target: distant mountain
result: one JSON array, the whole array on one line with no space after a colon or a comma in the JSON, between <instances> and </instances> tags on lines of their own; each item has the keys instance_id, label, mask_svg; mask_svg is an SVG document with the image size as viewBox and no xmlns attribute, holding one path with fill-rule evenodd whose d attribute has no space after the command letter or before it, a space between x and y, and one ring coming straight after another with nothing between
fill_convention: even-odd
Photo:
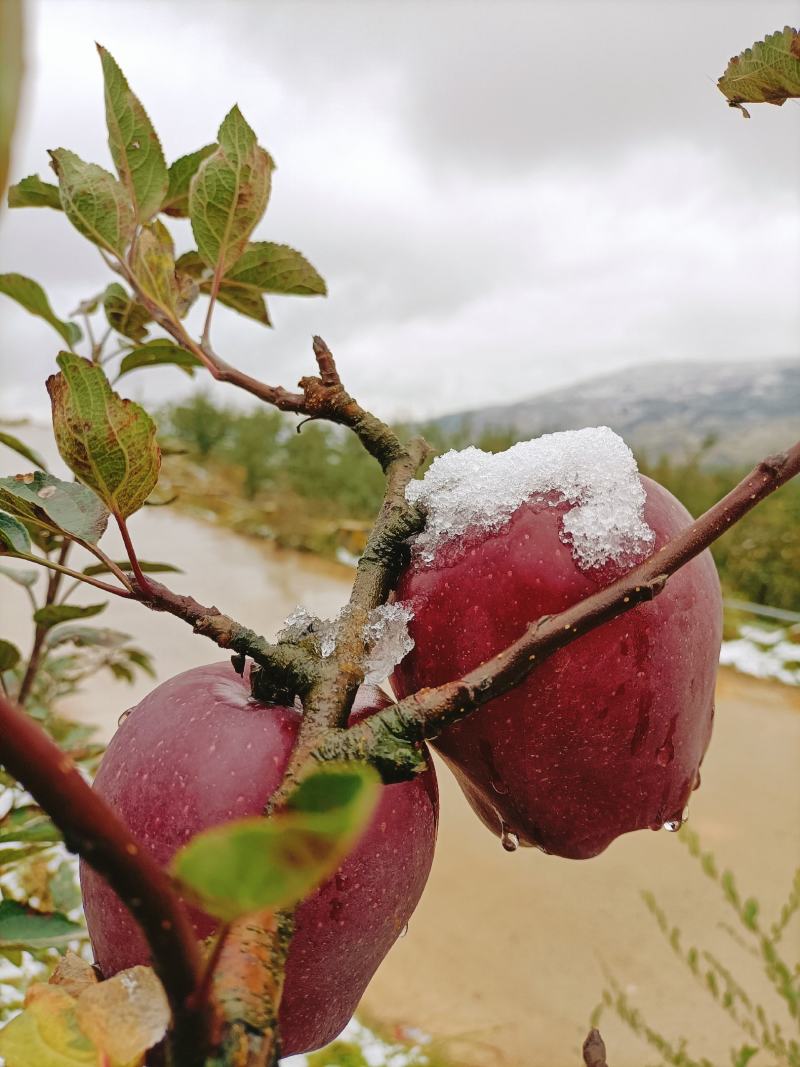
<instances>
[{"instance_id":1,"label":"distant mountain","mask_svg":"<svg viewBox=\"0 0 800 1067\"><path fill-rule=\"evenodd\" d=\"M688 363L658 364L632 368L516 402L442 417L436 423L447 430L466 429L477 435L486 430L512 429L527 438L554 431L597 425L610 425L634 449L653 459L665 454L678 458L693 452L709 439L715 440L703 458L708 465L751 463L800 437L800 360L764 360L757 364L720 363Z\"/></svg>"}]
</instances>

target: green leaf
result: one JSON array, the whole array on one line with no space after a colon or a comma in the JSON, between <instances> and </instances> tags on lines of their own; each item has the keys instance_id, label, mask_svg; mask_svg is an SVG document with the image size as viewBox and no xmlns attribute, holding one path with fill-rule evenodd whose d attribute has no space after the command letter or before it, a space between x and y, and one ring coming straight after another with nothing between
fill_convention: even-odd
<instances>
[{"instance_id":1,"label":"green leaf","mask_svg":"<svg viewBox=\"0 0 800 1067\"><path fill-rule=\"evenodd\" d=\"M62 372L47 379L47 388L51 398L55 436L61 456L76 476L96 492L113 514L124 519L140 508L157 483L160 464L160 453L156 440L156 425L144 409L132 401L122 398L113 391L101 368L87 360L69 353L61 353L57 361Z\"/></svg>"},{"instance_id":2,"label":"green leaf","mask_svg":"<svg viewBox=\"0 0 800 1067\"><path fill-rule=\"evenodd\" d=\"M117 380L129 373L143 367L162 365L174 365L192 377L196 368L203 366L198 359L191 353L168 340L156 339L136 349L124 357L121 362Z\"/></svg>"},{"instance_id":3,"label":"green leaf","mask_svg":"<svg viewBox=\"0 0 800 1067\"><path fill-rule=\"evenodd\" d=\"M724 74L718 79L717 86L729 101L730 106L740 107L744 103L758 103L763 102L782 105L786 99L800 97L800 35L797 30L787 26L781 31L777 31L730 60ZM747 109L741 108L747 117Z\"/></svg>"},{"instance_id":4,"label":"green leaf","mask_svg":"<svg viewBox=\"0 0 800 1067\"><path fill-rule=\"evenodd\" d=\"M230 308L267 326L272 326L264 296L259 292L242 287L232 287L228 285L227 281L223 279L218 292L218 298L219 302Z\"/></svg>"},{"instance_id":5,"label":"green leaf","mask_svg":"<svg viewBox=\"0 0 800 1067\"><path fill-rule=\"evenodd\" d=\"M0 843L9 843L13 842L30 843L34 842L45 843L55 843L62 840L61 834L47 816L36 805L26 805L20 808L13 809L4 819L0 820Z\"/></svg>"},{"instance_id":6,"label":"green leaf","mask_svg":"<svg viewBox=\"0 0 800 1067\"><path fill-rule=\"evenodd\" d=\"M134 211L127 190L108 171L95 164L85 163L73 152L60 148L50 152L53 168L59 180L59 189L62 206L71 223L84 236L95 244L122 259L132 238L135 224Z\"/></svg>"},{"instance_id":7,"label":"green leaf","mask_svg":"<svg viewBox=\"0 0 800 1067\"><path fill-rule=\"evenodd\" d=\"M38 949L62 946L72 941L86 937L86 931L83 926L70 920L65 916L57 912L41 912L12 900L1 900L0 905L0 946L7 948Z\"/></svg>"},{"instance_id":8,"label":"green leaf","mask_svg":"<svg viewBox=\"0 0 800 1067\"><path fill-rule=\"evenodd\" d=\"M71 643L79 647L91 647L116 648L125 644L131 638L128 634L106 628L95 628L78 624L66 623L53 628L47 638L47 647L51 649L66 643Z\"/></svg>"},{"instance_id":9,"label":"green leaf","mask_svg":"<svg viewBox=\"0 0 800 1067\"><path fill-rule=\"evenodd\" d=\"M0 6L0 196L5 189L8 177L11 143L15 127L24 65L23 30L23 9L22 0L5 0Z\"/></svg>"},{"instance_id":10,"label":"green leaf","mask_svg":"<svg viewBox=\"0 0 800 1067\"><path fill-rule=\"evenodd\" d=\"M215 152L202 162L190 185L189 205L192 229L202 258L220 279L240 256L253 230L266 210L274 164L266 151L257 144L255 134L235 106L221 123L218 138L219 145Z\"/></svg>"},{"instance_id":11,"label":"green leaf","mask_svg":"<svg viewBox=\"0 0 800 1067\"><path fill-rule=\"evenodd\" d=\"M167 167L158 137L139 99L133 94L123 73L110 53L98 43L104 79L106 114L110 151L120 178L129 193L133 203L136 221L140 223L145 222L158 212L167 191L168 182Z\"/></svg>"},{"instance_id":12,"label":"green leaf","mask_svg":"<svg viewBox=\"0 0 800 1067\"><path fill-rule=\"evenodd\" d=\"M140 569L145 573L184 573L181 569L169 563L144 561L140 560L139 563ZM110 573L110 569L107 564L101 562L87 566L81 572L88 576L94 576L106 573ZM123 561L118 561L116 565L121 569L128 571L130 568L130 564L128 560Z\"/></svg>"},{"instance_id":13,"label":"green leaf","mask_svg":"<svg viewBox=\"0 0 800 1067\"><path fill-rule=\"evenodd\" d=\"M50 628L60 623L77 619L82 619L95 616L105 610L108 604L104 602L99 604L83 606L64 604L57 605L55 604L47 605L34 612L33 619L39 626Z\"/></svg>"},{"instance_id":14,"label":"green leaf","mask_svg":"<svg viewBox=\"0 0 800 1067\"><path fill-rule=\"evenodd\" d=\"M108 511L95 493L79 483L64 481L52 475L38 471L33 473L0 479L0 506L15 516L55 534L64 533L91 543L96 543L105 531L108 519Z\"/></svg>"},{"instance_id":15,"label":"green leaf","mask_svg":"<svg viewBox=\"0 0 800 1067\"><path fill-rule=\"evenodd\" d=\"M305 780L293 796L288 809L269 818L251 818L231 822L199 834L178 852L172 861L172 873L207 912L226 922L257 910L289 906L307 895L337 868L365 828L377 803L380 787L377 773L365 764L328 765Z\"/></svg>"},{"instance_id":16,"label":"green leaf","mask_svg":"<svg viewBox=\"0 0 800 1067\"><path fill-rule=\"evenodd\" d=\"M159 220L154 223L143 226L136 242L133 269L134 274L143 292L171 317L175 315L179 293L175 274L174 245L168 230Z\"/></svg>"},{"instance_id":17,"label":"green leaf","mask_svg":"<svg viewBox=\"0 0 800 1067\"><path fill-rule=\"evenodd\" d=\"M168 189L161 210L168 215L176 217L189 217L189 191L190 183L201 163L218 149L216 144L211 144L179 158L169 167L168 176Z\"/></svg>"},{"instance_id":18,"label":"green leaf","mask_svg":"<svg viewBox=\"0 0 800 1067\"><path fill-rule=\"evenodd\" d=\"M58 186L44 181L37 175L30 175L9 188L7 201L9 208L34 207L47 207L61 211L62 207Z\"/></svg>"},{"instance_id":19,"label":"green leaf","mask_svg":"<svg viewBox=\"0 0 800 1067\"><path fill-rule=\"evenodd\" d=\"M292 295L327 295L326 284L320 275L301 253L288 246L269 242L255 242L248 244L243 254L226 274L225 285L229 290L238 287L259 291Z\"/></svg>"},{"instance_id":20,"label":"green leaf","mask_svg":"<svg viewBox=\"0 0 800 1067\"><path fill-rule=\"evenodd\" d=\"M33 280L17 273L0 274L0 292L14 299L31 314L48 322L70 347L81 340L82 334L77 324L60 320L53 312L46 294L40 285Z\"/></svg>"},{"instance_id":21,"label":"green leaf","mask_svg":"<svg viewBox=\"0 0 800 1067\"><path fill-rule=\"evenodd\" d=\"M0 432L0 444L4 445L27 459L42 470L46 471L46 464L40 454L25 444L25 443L15 436L4 432Z\"/></svg>"},{"instance_id":22,"label":"green leaf","mask_svg":"<svg viewBox=\"0 0 800 1067\"><path fill-rule=\"evenodd\" d=\"M0 1030L0 1052L6 1067L96 1067L100 1063L112 1067L123 1067L118 1063L111 1063L107 1057L103 1058L94 1044L81 1030L76 1017L76 1001L62 987L35 983L27 990L24 1010Z\"/></svg>"},{"instance_id":23,"label":"green leaf","mask_svg":"<svg viewBox=\"0 0 800 1067\"><path fill-rule=\"evenodd\" d=\"M107 320L110 326L119 333L137 342L142 342L147 335L146 325L151 321L150 313L143 305L135 301L119 283L111 283L106 289L103 295L103 305Z\"/></svg>"},{"instance_id":24,"label":"green leaf","mask_svg":"<svg viewBox=\"0 0 800 1067\"><path fill-rule=\"evenodd\" d=\"M24 587L30 588L35 585L39 577L39 572L35 570L31 571L8 567L4 566L0 566L0 575L8 578L17 584Z\"/></svg>"},{"instance_id":25,"label":"green leaf","mask_svg":"<svg viewBox=\"0 0 800 1067\"><path fill-rule=\"evenodd\" d=\"M26 528L13 516L0 511L0 545L11 551L25 554L30 553L31 547L30 537Z\"/></svg>"},{"instance_id":26,"label":"green leaf","mask_svg":"<svg viewBox=\"0 0 800 1067\"><path fill-rule=\"evenodd\" d=\"M0 638L0 672L13 669L21 660L21 654L18 648L10 642Z\"/></svg>"}]
</instances>

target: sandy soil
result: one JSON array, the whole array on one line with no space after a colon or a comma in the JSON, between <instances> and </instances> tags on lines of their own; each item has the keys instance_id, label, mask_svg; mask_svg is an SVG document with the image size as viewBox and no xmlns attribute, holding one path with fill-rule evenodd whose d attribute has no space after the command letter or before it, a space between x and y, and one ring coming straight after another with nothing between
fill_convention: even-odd
<instances>
[{"instance_id":1,"label":"sandy soil","mask_svg":"<svg viewBox=\"0 0 800 1067\"><path fill-rule=\"evenodd\" d=\"M440 766L442 809L439 845L432 875L407 937L398 942L366 994L364 1007L387 1022L412 1023L438 1036L454 1038L451 1048L459 1063L521 1067L567 1067L581 1063L579 1048L609 968L626 989L632 1002L665 1036L687 1036L693 1055L706 1055L715 1064L729 1063L728 1051L738 1032L675 958L640 899L640 889L651 889L674 923L683 929L685 944L710 948L736 968L737 976L767 1004L774 1002L753 959L737 948L719 924L734 915L674 834L641 832L619 839L601 856L586 862L565 861L523 849L511 855L478 823L449 774ZM741 893L758 897L770 922L780 907L800 858L800 692L723 671L719 683L715 735L703 769L703 784L693 799L689 823L722 864L735 870ZM640 1067L656 1058L611 1015L601 1023L612 1067ZM786 939L786 955L800 957L799 922Z\"/></svg>"},{"instance_id":2,"label":"sandy soil","mask_svg":"<svg viewBox=\"0 0 800 1067\"><path fill-rule=\"evenodd\" d=\"M667 1034L691 1037L694 1055L708 1055L715 1064L728 1063L733 1028L708 997L690 982L640 901L639 890L651 888L690 942L716 950L759 992L756 963L736 948L718 924L729 916L715 887L701 873L674 834L641 832L616 842L603 856L584 863L559 860L526 850L510 854L479 824L446 771L441 770L442 814L439 849L427 891L406 936L398 942L367 993L363 1007L384 1021L412 1024L449 1040L458 1062L524 1067L566 1067L580 1063L579 1047L609 967L652 1023ZM743 893L757 895L770 918L781 905L800 857L800 692L723 671L720 681L716 732L692 806L691 825L724 864L735 868ZM298 602L323 615L331 616L344 600L350 575L345 569L289 553L274 552L157 509L147 509L134 519L133 531L142 558L179 559L187 573L169 582L270 635ZM133 634L154 656L159 678L220 657L219 651L174 620L117 600L98 621ZM102 678L73 700L69 710L110 736L120 713L153 686L147 678L128 688ZM603 1021L612 1067L638 1067L654 1058L615 1019ZM0 633L26 646L28 610L22 591L4 582L0 599ZM797 926L786 947L800 953Z\"/></svg>"}]
</instances>

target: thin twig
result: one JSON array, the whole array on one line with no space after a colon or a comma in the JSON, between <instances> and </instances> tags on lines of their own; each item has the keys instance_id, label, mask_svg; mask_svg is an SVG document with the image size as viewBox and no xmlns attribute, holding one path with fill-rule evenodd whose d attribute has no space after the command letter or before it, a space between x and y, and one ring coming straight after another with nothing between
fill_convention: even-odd
<instances>
[{"instance_id":1,"label":"thin twig","mask_svg":"<svg viewBox=\"0 0 800 1067\"><path fill-rule=\"evenodd\" d=\"M115 514L114 517L117 523L123 542L139 591L144 595L148 593L150 586L149 580L145 576L141 568L125 519L120 515Z\"/></svg>"},{"instance_id":2,"label":"thin twig","mask_svg":"<svg viewBox=\"0 0 800 1067\"><path fill-rule=\"evenodd\" d=\"M121 588L111 585L91 576L87 575L41 557L25 553L13 552L4 552L5 556L35 563L48 569L73 578L82 583L90 585L105 592L125 598L130 598L132 594L128 588Z\"/></svg>"}]
</instances>

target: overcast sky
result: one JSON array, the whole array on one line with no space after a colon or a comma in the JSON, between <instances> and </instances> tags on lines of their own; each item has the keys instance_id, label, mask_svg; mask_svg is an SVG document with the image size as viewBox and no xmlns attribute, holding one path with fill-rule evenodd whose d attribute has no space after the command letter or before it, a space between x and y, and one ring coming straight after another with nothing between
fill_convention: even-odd
<instances>
[{"instance_id":1,"label":"overcast sky","mask_svg":"<svg viewBox=\"0 0 800 1067\"><path fill-rule=\"evenodd\" d=\"M351 390L384 415L418 416L518 398L626 366L669 360L747 360L800 354L800 103L753 107L749 123L726 106L714 83L731 55L783 25L800 23L800 3L765 0L629 0L360 2L120 0L28 0L28 78L12 173L50 176L45 149L63 146L109 168L96 39L110 48L151 115L169 160L212 140L219 122L235 100L277 162L270 207L255 236L299 247L329 281L328 299L271 298L274 331L219 308L214 344L229 360L271 381L291 385L310 368L310 334L320 332L334 349ZM18 270L42 281L61 315L109 281L95 250L55 212L27 210L0 216L0 271ZM6 300L0 305L0 413L46 411L43 379L52 368L57 336ZM186 379L172 369L129 379L128 393L151 400L187 390ZM191 233L183 222L176 227L179 249L191 247Z\"/></svg>"}]
</instances>

